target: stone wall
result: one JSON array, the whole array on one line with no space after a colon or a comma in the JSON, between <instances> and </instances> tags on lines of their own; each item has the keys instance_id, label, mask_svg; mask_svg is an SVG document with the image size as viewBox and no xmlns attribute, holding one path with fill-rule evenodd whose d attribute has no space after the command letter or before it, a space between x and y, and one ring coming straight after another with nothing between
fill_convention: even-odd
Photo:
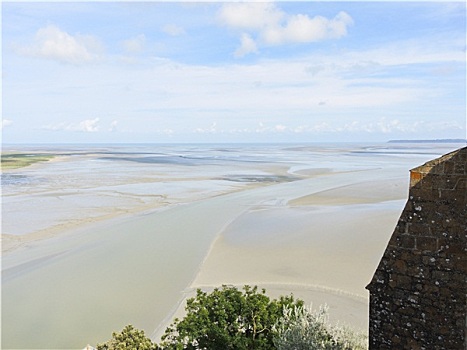
<instances>
[{"instance_id":1,"label":"stone wall","mask_svg":"<svg viewBox=\"0 0 467 350\"><path fill-rule=\"evenodd\" d=\"M411 171L409 198L372 280L367 288L370 292L370 326L369 331L370 349L424 349L428 350L443 349L467 349L466 334L466 291L467 261L466 257L467 211L467 147L466 147L429 162Z\"/></svg>"}]
</instances>

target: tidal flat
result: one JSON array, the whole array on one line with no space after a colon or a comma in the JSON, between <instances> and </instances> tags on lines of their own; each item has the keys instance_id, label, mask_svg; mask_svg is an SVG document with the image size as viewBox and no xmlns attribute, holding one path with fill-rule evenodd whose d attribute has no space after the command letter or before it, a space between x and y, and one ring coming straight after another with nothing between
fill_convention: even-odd
<instances>
[{"instance_id":1,"label":"tidal flat","mask_svg":"<svg viewBox=\"0 0 467 350\"><path fill-rule=\"evenodd\" d=\"M323 303L329 304L331 317L359 329L366 329L368 295L364 287L370 280L407 198L409 169L459 147L449 144L336 144L272 145L187 145L93 145L3 146L3 152L27 154L33 152L54 156L53 160L15 169L2 169L2 349L78 349L107 340L113 332L131 323L157 340L174 315L183 315L183 303L197 288L210 289L223 284L264 286L271 295L292 293L317 307Z\"/></svg>"}]
</instances>

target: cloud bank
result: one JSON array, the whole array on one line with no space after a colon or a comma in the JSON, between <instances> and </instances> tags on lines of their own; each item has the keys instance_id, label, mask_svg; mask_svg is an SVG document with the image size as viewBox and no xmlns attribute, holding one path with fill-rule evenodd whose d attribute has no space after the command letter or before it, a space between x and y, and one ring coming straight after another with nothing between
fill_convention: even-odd
<instances>
[{"instance_id":1,"label":"cloud bank","mask_svg":"<svg viewBox=\"0 0 467 350\"><path fill-rule=\"evenodd\" d=\"M99 132L99 117L94 119L90 119L84 120L78 123L66 123L62 122L57 124L49 125L45 126L44 129L54 131L66 131L91 132Z\"/></svg>"}]
</instances>

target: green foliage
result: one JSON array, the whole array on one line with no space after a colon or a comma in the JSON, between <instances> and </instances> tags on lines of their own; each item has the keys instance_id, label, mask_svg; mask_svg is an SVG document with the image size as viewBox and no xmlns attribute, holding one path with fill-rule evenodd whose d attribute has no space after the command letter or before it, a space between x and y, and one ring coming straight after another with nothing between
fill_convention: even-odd
<instances>
[{"instance_id":1,"label":"green foliage","mask_svg":"<svg viewBox=\"0 0 467 350\"><path fill-rule=\"evenodd\" d=\"M283 315L274 327L275 334L274 343L278 350L360 350L367 349L367 337L346 327L332 326L329 321L326 307L321 307L318 311L314 312L303 307L288 307L284 309Z\"/></svg>"},{"instance_id":2,"label":"green foliage","mask_svg":"<svg viewBox=\"0 0 467 350\"><path fill-rule=\"evenodd\" d=\"M271 300L265 293L265 289L258 291L257 287L245 286L240 290L232 286L223 286L209 293L198 290L195 297L187 300L186 315L182 320L176 319L166 330L159 347L143 334L145 333L128 324L120 333L113 332L111 339L105 343L97 345L97 350L248 350L353 350L367 350L367 337L346 327L330 325L326 307L321 307L316 313L305 307L303 301L294 299L292 295Z\"/></svg>"},{"instance_id":3,"label":"green foliage","mask_svg":"<svg viewBox=\"0 0 467 350\"><path fill-rule=\"evenodd\" d=\"M146 337L144 331L139 330L135 328L131 325L128 325L119 333L114 332L112 335L112 339L102 344L97 344L97 350L156 350L158 349L157 345L153 343L150 339Z\"/></svg>"},{"instance_id":4,"label":"green foliage","mask_svg":"<svg viewBox=\"0 0 467 350\"><path fill-rule=\"evenodd\" d=\"M217 349L227 350L260 349L269 350L274 348L272 327L283 314L283 308L303 307L303 301L299 300L295 301L292 296L282 297L278 300L272 300L265 294L265 290L258 292L257 287L244 286L243 292L234 287L225 285L220 289L216 288L212 293L208 294L198 289L196 297L188 299L186 308L187 314L182 320L176 319L172 325L168 327L162 338L162 348L169 350L186 350L208 349L213 350Z\"/></svg>"},{"instance_id":5,"label":"green foliage","mask_svg":"<svg viewBox=\"0 0 467 350\"><path fill-rule=\"evenodd\" d=\"M37 162L41 162L50 160L55 156L47 154L1 154L1 165L2 169L15 169L28 166Z\"/></svg>"}]
</instances>

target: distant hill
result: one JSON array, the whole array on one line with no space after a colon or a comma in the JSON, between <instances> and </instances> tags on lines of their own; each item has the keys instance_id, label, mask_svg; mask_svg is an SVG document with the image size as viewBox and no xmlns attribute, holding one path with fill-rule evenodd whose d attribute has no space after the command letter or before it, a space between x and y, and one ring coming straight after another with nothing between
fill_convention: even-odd
<instances>
[{"instance_id":1,"label":"distant hill","mask_svg":"<svg viewBox=\"0 0 467 350\"><path fill-rule=\"evenodd\" d=\"M388 143L467 143L467 139L434 139L432 140L389 140Z\"/></svg>"}]
</instances>

